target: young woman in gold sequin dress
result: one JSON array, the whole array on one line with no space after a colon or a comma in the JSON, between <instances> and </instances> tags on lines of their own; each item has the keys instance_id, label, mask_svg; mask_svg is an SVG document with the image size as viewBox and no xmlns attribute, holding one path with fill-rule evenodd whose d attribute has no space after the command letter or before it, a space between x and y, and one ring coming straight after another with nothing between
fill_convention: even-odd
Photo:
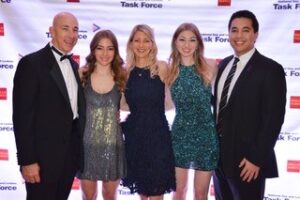
<instances>
[{"instance_id":1,"label":"young woman in gold sequin dress","mask_svg":"<svg viewBox=\"0 0 300 200\"><path fill-rule=\"evenodd\" d=\"M87 65L82 78L86 100L87 107L86 114L86 123L84 135L84 171L78 174L78 178L80 178L84 199L97 199L97 180L102 181L102 195L104 200L116 199L116 191L120 181L125 175L126 171L126 167L123 138L119 121L119 112L121 93L124 89L125 85L126 76L122 67L123 61L119 54L117 39L111 31L107 30L102 30L95 35L90 44L90 54L86 57Z\"/></svg>"}]
</instances>

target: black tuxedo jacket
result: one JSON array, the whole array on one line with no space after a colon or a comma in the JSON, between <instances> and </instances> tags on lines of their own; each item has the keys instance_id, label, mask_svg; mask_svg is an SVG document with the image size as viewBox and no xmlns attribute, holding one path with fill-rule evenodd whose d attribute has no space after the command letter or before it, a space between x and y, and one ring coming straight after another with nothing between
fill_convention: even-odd
<instances>
[{"instance_id":1,"label":"black tuxedo jacket","mask_svg":"<svg viewBox=\"0 0 300 200\"><path fill-rule=\"evenodd\" d=\"M22 166L37 162L40 166L41 170L40 172L42 181L47 181L56 180L62 172L64 159L71 154L67 152L67 146L76 138L78 145L72 149L79 153L78 162L78 168L82 170L82 138L85 120L85 101L77 70L79 65L72 60L71 63L78 85L78 103L79 121L77 129L77 136L71 135L72 129L73 115L66 86L64 79L58 64L52 52L49 43L47 46L38 51L23 57L20 61L17 67L14 79L13 96L13 120L15 137L17 150L18 164Z\"/></svg>"},{"instance_id":2,"label":"black tuxedo jacket","mask_svg":"<svg viewBox=\"0 0 300 200\"><path fill-rule=\"evenodd\" d=\"M220 166L226 176L231 177L239 176L240 172L238 166L241 160L245 158L261 168L260 175L263 177L274 177L278 176L276 160L274 151L274 147L281 129L284 120L286 99L286 87L285 74L281 65L274 61L262 55L256 50L241 73L233 89L226 108L225 107L222 123L222 133L219 133L220 147ZM216 80L214 92L215 96L217 95L217 88L220 77L224 69L233 56L229 56L221 61L219 65L219 71ZM216 111L216 103L214 103L214 111Z\"/></svg>"}]
</instances>

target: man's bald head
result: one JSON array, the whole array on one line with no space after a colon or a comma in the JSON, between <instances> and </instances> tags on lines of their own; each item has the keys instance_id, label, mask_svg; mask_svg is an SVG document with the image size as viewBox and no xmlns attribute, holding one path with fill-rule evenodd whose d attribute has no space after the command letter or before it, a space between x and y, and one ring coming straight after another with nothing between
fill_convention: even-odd
<instances>
[{"instance_id":1,"label":"man's bald head","mask_svg":"<svg viewBox=\"0 0 300 200\"><path fill-rule=\"evenodd\" d=\"M52 38L52 42L55 47L61 51L65 53L67 53L71 51L77 42L78 38L78 22L76 17L72 14L68 12L61 12L57 14L56 14L53 20L52 26L50 27L50 31Z\"/></svg>"}]
</instances>

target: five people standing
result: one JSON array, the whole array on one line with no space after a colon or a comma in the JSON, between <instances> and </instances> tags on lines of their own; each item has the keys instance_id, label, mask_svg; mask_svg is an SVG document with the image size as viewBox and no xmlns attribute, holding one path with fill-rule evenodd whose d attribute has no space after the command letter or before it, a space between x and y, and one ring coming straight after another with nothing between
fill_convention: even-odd
<instances>
[{"instance_id":1,"label":"five people standing","mask_svg":"<svg viewBox=\"0 0 300 200\"><path fill-rule=\"evenodd\" d=\"M194 170L194 199L201 200L206 199L213 170L216 199L221 200L233 199L238 200L263 199L266 178L278 176L274 147L284 119L286 98L286 89L285 74L281 65L259 53L254 47L258 34L259 24L254 14L247 10L240 10L231 16L228 26L230 43L235 55L224 58L219 65L219 71L215 62L204 57L204 44L198 29L193 23L183 23L176 30L172 38L169 68L166 62L157 60L157 48L153 31L148 25L140 24L134 27L127 42L126 74L115 35L110 30L102 30L95 34L90 44L90 54L86 57L87 67L82 73L82 88L77 70L79 65L72 60L70 53L78 40L78 23L76 17L70 13L62 12L55 16L50 31L52 39L46 47L21 59L15 72L13 94L13 121L19 163L26 187L27 199L67 199L76 171L81 181L84 199L97 199L97 181L102 180L102 194L104 199L116 199L116 190L122 178L122 185L139 194L142 199L162 199L165 193L174 191L173 200L186 199L189 168ZM165 114L166 94L169 88L176 108L176 113L171 132ZM122 131L119 121L119 112L120 106L128 108L130 113L122 125ZM213 101L215 121L210 108ZM212 102L212 87L216 78Z\"/></svg>"}]
</instances>

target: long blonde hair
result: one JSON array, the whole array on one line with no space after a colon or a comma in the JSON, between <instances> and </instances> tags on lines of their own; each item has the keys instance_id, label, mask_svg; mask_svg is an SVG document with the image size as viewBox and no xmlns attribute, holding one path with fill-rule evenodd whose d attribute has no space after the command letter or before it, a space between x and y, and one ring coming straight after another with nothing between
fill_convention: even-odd
<instances>
[{"instance_id":1,"label":"long blonde hair","mask_svg":"<svg viewBox=\"0 0 300 200\"><path fill-rule=\"evenodd\" d=\"M169 62L170 68L169 75L167 78L166 83L170 86L175 81L178 76L179 72L179 66L181 62L181 56L175 44L178 37L181 32L188 30L194 33L198 42L198 45L195 51L193 56L196 70L197 70L197 73L201 76L204 81L205 85L209 85L211 82L211 71L209 70L209 66L206 61L204 57L204 44L200 34L200 32L196 26L192 23L182 23L176 30L173 35L171 46L171 50L172 50L169 58Z\"/></svg>"},{"instance_id":2,"label":"long blonde hair","mask_svg":"<svg viewBox=\"0 0 300 200\"><path fill-rule=\"evenodd\" d=\"M127 46L126 67L129 73L135 66L136 64L136 59L133 51L132 46L133 39L135 35L138 31L142 32L148 36L152 43L152 47L149 53L149 55L147 63L148 63L147 66L148 66L150 70L151 76L152 77L158 73L157 60L157 53L158 51L154 36L154 33L151 27L145 24L137 24L133 29L128 40L127 45Z\"/></svg>"}]
</instances>

